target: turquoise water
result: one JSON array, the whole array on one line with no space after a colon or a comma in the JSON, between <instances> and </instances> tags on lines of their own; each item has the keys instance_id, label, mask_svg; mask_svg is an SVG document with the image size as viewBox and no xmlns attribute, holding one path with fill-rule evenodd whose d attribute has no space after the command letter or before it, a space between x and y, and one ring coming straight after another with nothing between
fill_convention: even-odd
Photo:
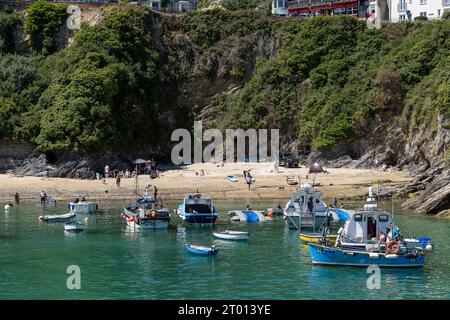
<instances>
[{"instance_id":1,"label":"turquoise water","mask_svg":"<svg viewBox=\"0 0 450 320\"><path fill-rule=\"evenodd\" d=\"M426 266L422 269L381 269L381 289L368 289L366 283L369 275L364 268L312 266L307 247L300 242L296 232L288 229L280 216L271 223L255 225L226 223L226 211L246 206L244 202L226 201L215 201L223 224L215 226L214 230L227 229L250 231L249 242L229 242L212 239L211 227L184 227L173 214L170 230L152 230L130 232L119 215L124 204L119 202L99 203L104 210L102 214L90 215L87 229L79 234L65 234L62 223L40 223L37 217L42 214L61 214L67 212L65 204L59 204L57 208L44 210L35 204L22 204L7 213L0 213L0 299L386 299L450 299L450 247L448 239L450 228L450 221L402 213L395 214L396 221L405 235L429 236L437 242L435 251L426 257ZM208 245L214 243L219 250L218 257L202 257L190 255L184 249L185 242ZM78 265L81 271L81 290L68 290L66 283L69 276L66 272L68 265ZM264 209L284 200L270 202L253 202L251 207ZM169 203L170 208L176 208L176 202ZM79 220L88 215L79 215Z\"/></svg>"}]
</instances>

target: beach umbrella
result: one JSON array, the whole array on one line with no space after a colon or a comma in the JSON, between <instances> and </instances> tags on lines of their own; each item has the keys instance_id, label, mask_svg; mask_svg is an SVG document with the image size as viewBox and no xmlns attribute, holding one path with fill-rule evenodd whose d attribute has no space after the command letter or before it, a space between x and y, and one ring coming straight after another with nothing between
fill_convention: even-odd
<instances>
[{"instance_id":1,"label":"beach umbrella","mask_svg":"<svg viewBox=\"0 0 450 320\"><path fill-rule=\"evenodd\" d=\"M146 162L146 160L142 159L137 159L133 161L133 164L145 164Z\"/></svg>"}]
</instances>

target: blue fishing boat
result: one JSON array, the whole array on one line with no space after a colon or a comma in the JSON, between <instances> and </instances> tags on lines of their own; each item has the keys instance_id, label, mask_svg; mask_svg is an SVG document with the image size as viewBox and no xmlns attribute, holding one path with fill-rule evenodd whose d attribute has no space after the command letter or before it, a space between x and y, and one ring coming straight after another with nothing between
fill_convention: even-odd
<instances>
[{"instance_id":1,"label":"blue fishing boat","mask_svg":"<svg viewBox=\"0 0 450 320\"><path fill-rule=\"evenodd\" d=\"M328 265L355 266L366 267L370 265L376 265L380 267L423 267L425 262L424 255L424 251L409 252L409 253L403 255L370 251L362 251L348 250L337 247L333 247L328 245L309 243L309 250L311 255L312 263L316 265Z\"/></svg>"},{"instance_id":2,"label":"blue fishing boat","mask_svg":"<svg viewBox=\"0 0 450 320\"><path fill-rule=\"evenodd\" d=\"M213 224L217 220L218 216L216 208L213 204L212 200L209 196L196 193L197 194L187 194L182 201L177 209L177 213L181 218L184 222L188 223L199 224Z\"/></svg>"},{"instance_id":3,"label":"blue fishing boat","mask_svg":"<svg viewBox=\"0 0 450 320\"><path fill-rule=\"evenodd\" d=\"M422 267L425 262L424 255L433 249L432 240L428 238L421 238L422 241L412 238L406 238L400 233L400 229L394 224L393 214L385 210L378 208L378 204L373 194L372 188L369 188L369 196L363 207L353 211L348 211L349 217L345 223L340 229L335 244L331 243L324 238L316 243L309 243L309 249L313 265L314 264L356 266L361 266L376 265L382 267Z\"/></svg>"},{"instance_id":4,"label":"blue fishing boat","mask_svg":"<svg viewBox=\"0 0 450 320\"><path fill-rule=\"evenodd\" d=\"M217 254L218 253L218 249L216 249L214 245L210 247L196 245L186 244L186 248L188 252L194 254L199 255L212 256Z\"/></svg>"}]
</instances>

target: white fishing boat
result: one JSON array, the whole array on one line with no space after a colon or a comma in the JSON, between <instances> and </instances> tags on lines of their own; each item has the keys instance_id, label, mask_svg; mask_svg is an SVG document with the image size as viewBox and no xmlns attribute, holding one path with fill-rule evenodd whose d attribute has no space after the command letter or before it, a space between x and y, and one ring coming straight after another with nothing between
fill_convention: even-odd
<instances>
[{"instance_id":1,"label":"white fishing boat","mask_svg":"<svg viewBox=\"0 0 450 320\"><path fill-rule=\"evenodd\" d=\"M310 184L302 184L297 192L292 193L291 199L287 203L284 210L284 217L289 227L289 228L301 230L304 229L320 230L324 223L327 223L328 219L333 216L333 212L330 210L322 199L322 194Z\"/></svg>"},{"instance_id":2,"label":"white fishing boat","mask_svg":"<svg viewBox=\"0 0 450 320\"><path fill-rule=\"evenodd\" d=\"M65 231L74 232L80 232L84 230L85 228L85 224L81 222L73 221L69 222L66 222L64 225L64 229Z\"/></svg>"},{"instance_id":3,"label":"white fishing boat","mask_svg":"<svg viewBox=\"0 0 450 320\"><path fill-rule=\"evenodd\" d=\"M74 201L69 203L68 206L69 210L80 214L91 214L99 211L99 207L98 203L94 202L88 201L83 197L80 202L78 198Z\"/></svg>"},{"instance_id":4,"label":"white fishing boat","mask_svg":"<svg viewBox=\"0 0 450 320\"><path fill-rule=\"evenodd\" d=\"M39 220L44 221L51 222L55 222L66 221L74 219L76 217L76 213L74 212L69 212L69 213L61 215L45 215L39 216Z\"/></svg>"},{"instance_id":5,"label":"white fishing boat","mask_svg":"<svg viewBox=\"0 0 450 320\"><path fill-rule=\"evenodd\" d=\"M134 202L125 207L122 216L126 221L128 226L134 229L168 229L170 218L169 210L161 198L158 198L155 190L155 197L150 196L148 190L151 186L145 186L145 195L140 197ZM136 181L136 195L137 193L137 179Z\"/></svg>"},{"instance_id":6,"label":"white fishing boat","mask_svg":"<svg viewBox=\"0 0 450 320\"><path fill-rule=\"evenodd\" d=\"M214 236L217 238L225 240L247 240L249 236L249 234L248 232L238 231L224 230L226 231L217 232L213 232L213 236Z\"/></svg>"}]
</instances>

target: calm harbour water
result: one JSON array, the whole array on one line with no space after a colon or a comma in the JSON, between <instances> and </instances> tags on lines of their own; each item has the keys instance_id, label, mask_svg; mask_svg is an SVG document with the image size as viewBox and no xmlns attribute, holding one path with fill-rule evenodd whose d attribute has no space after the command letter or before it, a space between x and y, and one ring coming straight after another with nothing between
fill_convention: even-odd
<instances>
[{"instance_id":1,"label":"calm harbour water","mask_svg":"<svg viewBox=\"0 0 450 320\"><path fill-rule=\"evenodd\" d=\"M227 223L226 212L233 209L245 208L245 201L215 201L220 214L221 224L214 226L214 230L226 229L247 231L251 233L249 242L229 242L213 239L211 227L183 226L173 213L170 230L150 230L131 232L119 215L125 202L100 202L104 212L96 215L77 215L78 220L89 217L87 230L75 235L64 233L63 223L44 223L37 221L40 214L67 214L66 204L61 203L55 208L43 208L35 204L23 204L16 206L8 213L0 213L0 299L386 299L449 299L450 287L450 221L397 212L395 219L403 234L432 237L436 243L436 250L426 257L426 266L421 269L381 269L381 290L368 289L366 283L369 275L364 268L312 266L307 246L301 243L296 232L288 229L282 217L276 217L273 222L264 224ZM219 250L217 257L192 256L185 251L185 243L208 245L214 243ZM81 270L81 290L67 290L66 282L69 275L66 271L69 265L78 265ZM285 200L252 202L252 208L265 209L279 203L285 204ZM177 202L168 202L169 208L176 208Z\"/></svg>"}]
</instances>

